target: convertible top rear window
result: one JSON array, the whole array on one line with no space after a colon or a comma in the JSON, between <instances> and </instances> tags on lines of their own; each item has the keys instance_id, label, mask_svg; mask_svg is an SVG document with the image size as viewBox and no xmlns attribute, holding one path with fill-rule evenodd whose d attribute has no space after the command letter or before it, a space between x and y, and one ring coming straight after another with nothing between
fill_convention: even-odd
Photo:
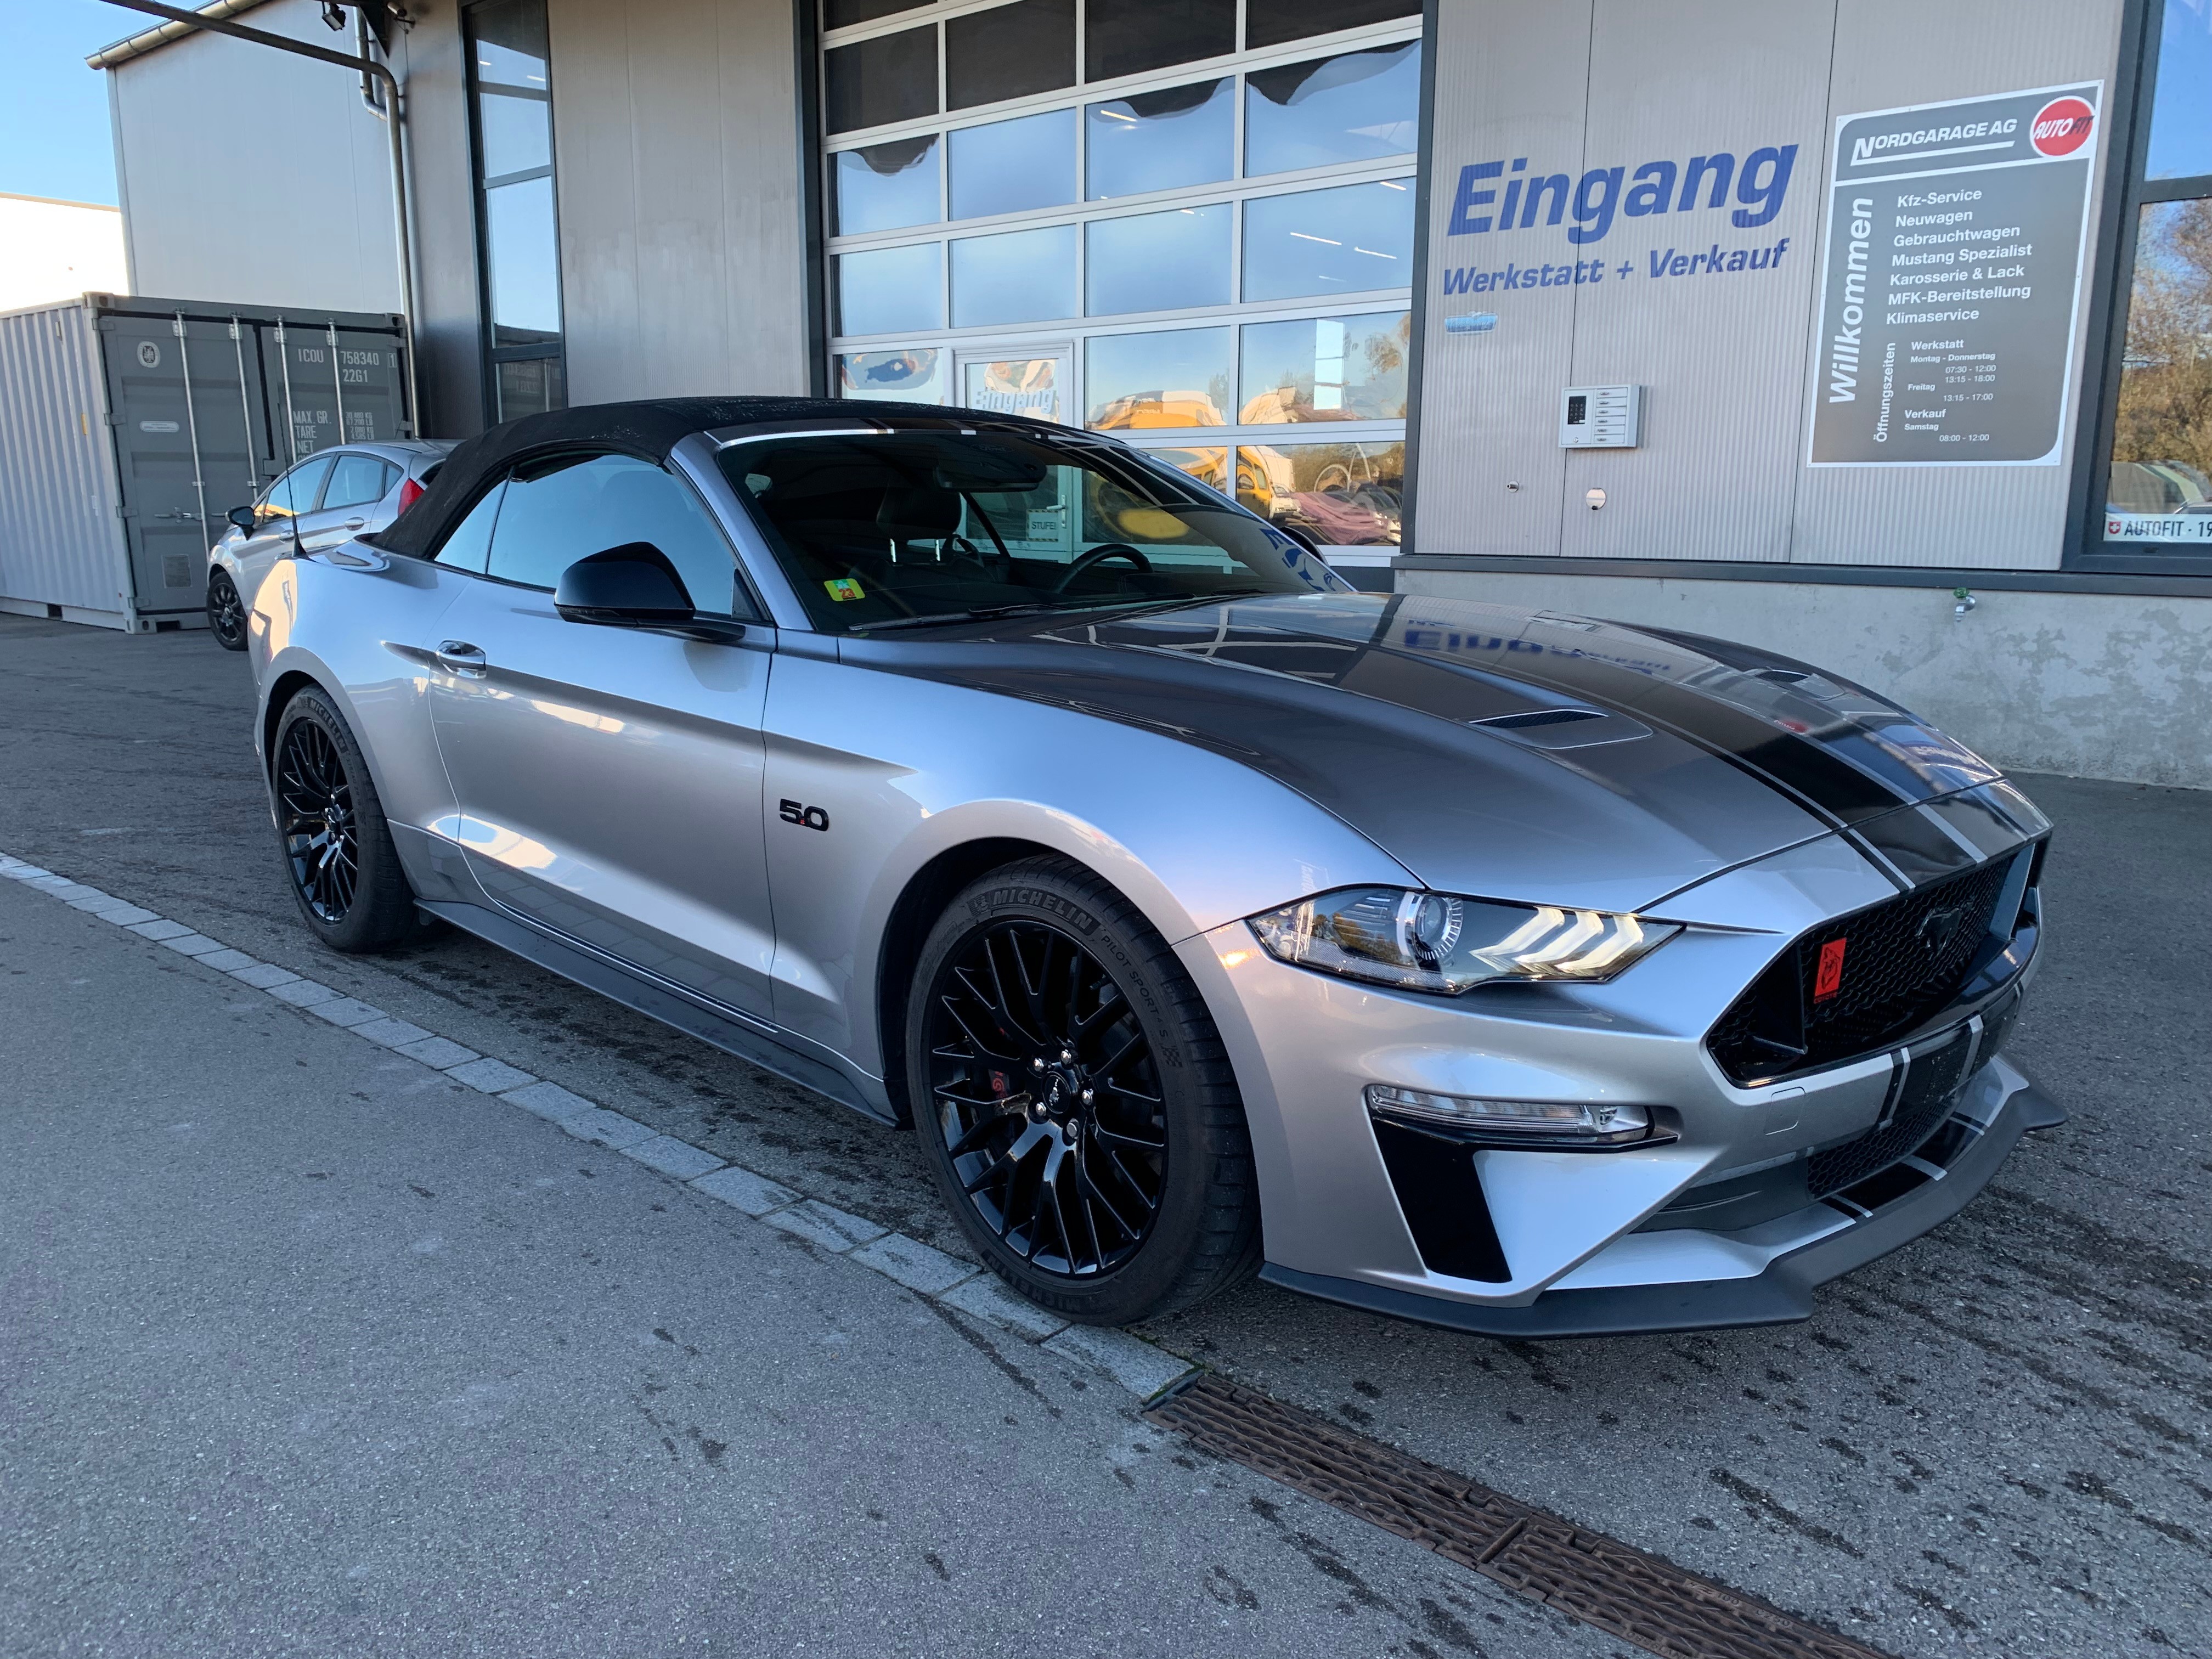
<instances>
[{"instance_id":1,"label":"convertible top rear window","mask_svg":"<svg viewBox=\"0 0 2212 1659\"><path fill-rule=\"evenodd\" d=\"M1029 610L1078 610L1260 593L1332 592L1343 586L1318 558L1263 521L1180 473L1115 446L1007 433L898 433L805 434L736 444L721 451L721 465L757 520L817 626L831 631L866 631Z\"/></svg>"}]
</instances>

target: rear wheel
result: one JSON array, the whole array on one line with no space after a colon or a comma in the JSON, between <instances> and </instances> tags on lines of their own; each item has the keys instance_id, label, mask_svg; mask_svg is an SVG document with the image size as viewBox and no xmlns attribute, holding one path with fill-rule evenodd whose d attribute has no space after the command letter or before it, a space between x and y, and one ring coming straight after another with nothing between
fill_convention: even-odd
<instances>
[{"instance_id":1,"label":"rear wheel","mask_svg":"<svg viewBox=\"0 0 2212 1659\"><path fill-rule=\"evenodd\" d=\"M206 593L206 611L210 631L216 641L226 650L240 651L246 649L247 637L245 606L228 573L217 566L210 573Z\"/></svg>"},{"instance_id":2,"label":"rear wheel","mask_svg":"<svg viewBox=\"0 0 2212 1659\"><path fill-rule=\"evenodd\" d=\"M296 694L283 711L276 735L272 787L286 874L305 922L325 945L345 953L363 953L385 950L409 938L417 928L415 904L361 750L342 716L321 691L311 689Z\"/></svg>"},{"instance_id":3,"label":"rear wheel","mask_svg":"<svg viewBox=\"0 0 2212 1659\"><path fill-rule=\"evenodd\" d=\"M1036 860L996 871L961 894L925 942L910 995L907 1066L917 1127L937 1180L965 1234L988 1265L1027 1297L1073 1320L1113 1324L1185 1309L1246 1277L1259 1264L1259 1216L1249 1137L1232 1072L1196 988L1164 942L1126 900L1091 873L1058 860Z\"/></svg>"}]
</instances>

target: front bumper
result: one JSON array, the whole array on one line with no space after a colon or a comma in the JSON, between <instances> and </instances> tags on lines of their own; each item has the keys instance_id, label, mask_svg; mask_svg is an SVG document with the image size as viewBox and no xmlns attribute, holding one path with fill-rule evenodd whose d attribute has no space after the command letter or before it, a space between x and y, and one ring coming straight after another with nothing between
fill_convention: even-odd
<instances>
[{"instance_id":1,"label":"front bumper","mask_svg":"<svg viewBox=\"0 0 2212 1659\"><path fill-rule=\"evenodd\" d=\"M2000 1051L2038 958L2039 903L2030 889L2014 938L1936 1021L1882 1052L1745 1085L1725 1074L1705 1040L1732 1002L1808 928L1895 894L1850 848L1831 837L1728 872L1668 902L1662 916L1689 929L1613 981L1595 987L1485 987L1456 999L1397 993L1275 962L1240 922L1188 939L1178 949L1214 1012L1245 1097L1262 1202L1267 1279L1333 1299L1469 1330L1535 1335L1693 1328L1806 1317L1810 1288L1933 1227L1970 1199L2022 1130L2061 1120ZM1480 1098L1637 1103L1663 1115L1671 1134L1606 1151L1468 1145L1420 1138L1370 1116L1362 1097L1367 1084Z\"/></svg>"},{"instance_id":2,"label":"front bumper","mask_svg":"<svg viewBox=\"0 0 2212 1659\"><path fill-rule=\"evenodd\" d=\"M1267 1265L1260 1276L1268 1282L1345 1305L1501 1339L1621 1335L1802 1322L1813 1313L1813 1289L1909 1243L1957 1213L1984 1188L2023 1133L2063 1124L2066 1115L2009 1063L1998 1057L1984 1066L1962 1090L1951 1119L1929 1144L1955 1133L1947 1164L1915 1157L1922 1179L1908 1191L1871 1212L1832 1200L1772 1223L1736 1232L1632 1233L1526 1305L1516 1307L1450 1302L1406 1290ZM1699 1261L1729 1270L1729 1276L1615 1284L1576 1283L1608 1276L1607 1257L1616 1251L1633 1260L1611 1263L1612 1271L1665 1271L1670 1255L1678 1270Z\"/></svg>"}]
</instances>

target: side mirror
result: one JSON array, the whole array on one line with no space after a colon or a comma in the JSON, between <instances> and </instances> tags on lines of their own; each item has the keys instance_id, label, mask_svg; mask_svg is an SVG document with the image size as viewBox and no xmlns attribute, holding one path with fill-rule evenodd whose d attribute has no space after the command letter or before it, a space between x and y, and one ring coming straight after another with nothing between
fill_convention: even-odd
<instances>
[{"instance_id":1,"label":"side mirror","mask_svg":"<svg viewBox=\"0 0 2212 1659\"><path fill-rule=\"evenodd\" d=\"M574 562L562 573L555 594L555 610L563 620L581 623L668 632L697 639L724 641L744 638L744 625L716 618L698 617L675 566L651 543L636 542L612 548Z\"/></svg>"},{"instance_id":2,"label":"side mirror","mask_svg":"<svg viewBox=\"0 0 2212 1659\"><path fill-rule=\"evenodd\" d=\"M1277 526L1316 557L1322 557L1318 542L1312 533L1303 525L1294 521L1278 522Z\"/></svg>"},{"instance_id":3,"label":"side mirror","mask_svg":"<svg viewBox=\"0 0 2212 1659\"><path fill-rule=\"evenodd\" d=\"M254 510L250 505L232 507L226 515L229 523L242 531L251 534L257 529L258 520Z\"/></svg>"}]
</instances>

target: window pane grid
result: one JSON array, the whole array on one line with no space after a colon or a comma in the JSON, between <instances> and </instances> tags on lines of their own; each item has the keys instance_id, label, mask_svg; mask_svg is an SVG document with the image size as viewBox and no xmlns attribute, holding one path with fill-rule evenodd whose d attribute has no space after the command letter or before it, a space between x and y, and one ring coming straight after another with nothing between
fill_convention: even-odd
<instances>
[{"instance_id":1,"label":"window pane grid","mask_svg":"<svg viewBox=\"0 0 2212 1659\"><path fill-rule=\"evenodd\" d=\"M1075 103L1096 102L1191 82L1231 76L1379 46L1401 46L1421 40L1417 19L1345 31L1336 35L1300 40L1262 52L1232 53L1175 64L1164 70L1109 80L1083 78L1079 30L1077 79L1067 85L988 105L951 108L943 102L945 71L943 30L937 31L939 102L934 111L883 120L868 126L842 127L825 115L825 141L838 149L939 130L946 125ZM892 33L919 29L915 19L927 14L910 14L896 20ZM824 43L823 56L853 43L842 39Z\"/></svg>"},{"instance_id":2,"label":"window pane grid","mask_svg":"<svg viewBox=\"0 0 2212 1659\"><path fill-rule=\"evenodd\" d=\"M1154 52L1141 38L1145 0L1078 0L1070 84L993 103L954 108L948 36L970 49L999 4L908 8L826 36L824 52L861 40L933 27L937 70L933 113L863 127L826 120L833 291L841 301L830 366L839 396L963 404L981 391L994 408L1031 383L1052 389L1034 411L1137 442L1217 488L1332 546L1393 545L1403 443L1402 354L1383 372L1350 360L1408 319L1419 33L1418 14L1387 15L1398 0L1317 9L1310 0L1279 0L1277 9L1358 26L1307 34L1294 17L1280 43L1260 52L1212 50L1204 32L1242 44L1263 0L1199 1L1195 40L1212 54L1093 81L1118 64L1098 52ZM1254 75L1272 72L1270 147L1253 150ZM1255 402L1245 385L1261 359L1275 379ZM903 322L860 301L872 293L909 307ZM1300 254L1286 274L1262 255L1279 244ZM884 258L903 259L905 279L872 273ZM1255 327L1275 331L1264 353L1249 339ZM1286 369L1286 342L1298 341L1307 356ZM913 281L933 270L937 282L926 301ZM1254 243L1255 212L1273 240Z\"/></svg>"},{"instance_id":3,"label":"window pane grid","mask_svg":"<svg viewBox=\"0 0 2212 1659\"><path fill-rule=\"evenodd\" d=\"M1181 187L1140 197L1121 198L962 220L938 220L884 230L830 237L827 246L831 254L1054 224L1079 223L1176 209L1228 203L1243 205L1343 185L1389 182L1405 185L1412 195L1413 157L1398 157L1376 164L1257 179Z\"/></svg>"},{"instance_id":4,"label":"window pane grid","mask_svg":"<svg viewBox=\"0 0 2212 1659\"><path fill-rule=\"evenodd\" d=\"M1285 33L1257 26L1247 13L1255 9L1240 3L1235 46L1217 55L1218 58L1262 53L1278 57L1311 51L1316 41L1328 48L1343 40L1418 26L1421 9L1415 0L1395 0L1396 10L1386 3L1342 3L1340 0L1328 0L1328 5L1309 16L1309 25ZM940 0L882 13L866 21L830 25L826 16L820 40L824 50L872 37L924 27L1004 7L1015 0Z\"/></svg>"}]
</instances>

